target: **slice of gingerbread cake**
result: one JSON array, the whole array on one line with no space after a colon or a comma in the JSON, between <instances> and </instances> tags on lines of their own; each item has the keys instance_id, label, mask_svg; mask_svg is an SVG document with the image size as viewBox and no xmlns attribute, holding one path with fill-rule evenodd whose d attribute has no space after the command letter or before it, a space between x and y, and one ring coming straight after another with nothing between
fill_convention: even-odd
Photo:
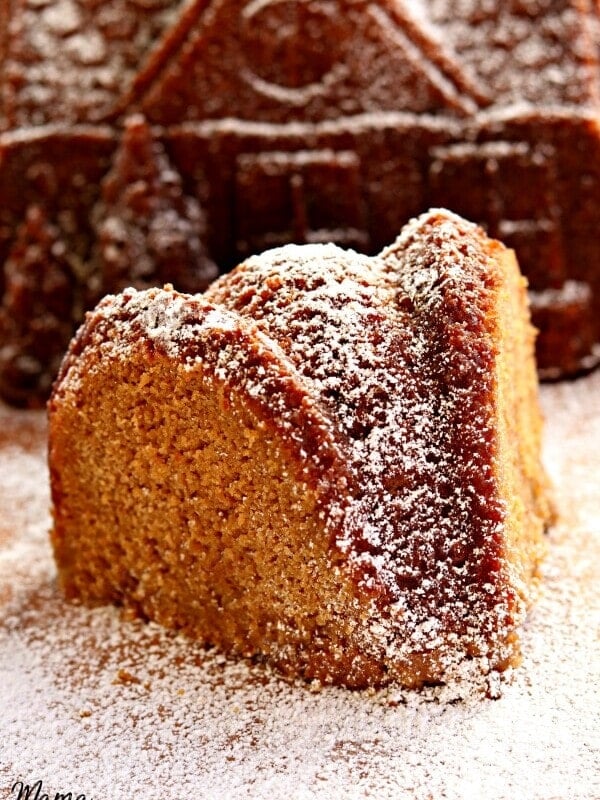
<instances>
[{"instance_id":1,"label":"slice of gingerbread cake","mask_svg":"<svg viewBox=\"0 0 600 800\"><path fill-rule=\"evenodd\" d=\"M330 245L288 245L251 258L211 286L205 296L182 295L171 289L130 290L105 298L87 318L70 347L50 401L50 463L54 517L52 537L61 583L68 596L91 604L116 603L229 653L262 658L287 675L354 687L445 682L467 671L481 676L519 661L517 633L533 595L550 509L540 457L540 416L526 288L513 253L471 224L445 211L432 211L409 224L394 243L372 258Z\"/></svg>"}]
</instances>

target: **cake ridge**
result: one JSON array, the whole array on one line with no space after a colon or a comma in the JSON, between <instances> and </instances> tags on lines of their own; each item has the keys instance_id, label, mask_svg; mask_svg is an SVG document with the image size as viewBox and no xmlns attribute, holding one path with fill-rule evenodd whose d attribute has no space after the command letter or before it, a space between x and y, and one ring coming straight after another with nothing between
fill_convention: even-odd
<instances>
[{"instance_id":1,"label":"cake ridge","mask_svg":"<svg viewBox=\"0 0 600 800\"><path fill-rule=\"evenodd\" d=\"M450 464L443 464L435 446L434 426L440 431L455 412L450 401L446 410L442 400L432 416L432 399L419 396L411 385L422 378L432 344L417 332L405 354L400 350L406 343L386 336L385 320L369 321L373 328L378 325L376 346L363 356L361 380L352 385L354 366L351 355L346 360L336 339L336 317L322 318L321 298L310 300L310 286L322 280L321 265L345 302L352 302L342 281L337 284L331 274L331 263L289 262L297 251L297 247L289 246L247 261L231 274L220 279L208 292L209 299L228 304L256 320L257 309L265 314L265 329L291 343L290 351L300 367L304 359L316 392L325 400L334 391L335 409L353 446L352 464L363 473L364 484L369 487L347 512L348 529L339 545L347 551L347 542L360 543L353 557L364 572L363 580L367 586L375 572L391 596L398 593L396 561L408 561L394 554L394 522L401 514L418 516L418 508L428 514L441 500L425 491L425 483L407 493L405 510L398 507L398 495L385 489L385 482L395 472L399 481L420 469L430 476L440 470L450 471ZM440 305L453 280L458 284L452 288L459 296L465 288L465 271L452 268L444 286L440 284L438 272L428 265L417 264L422 273L432 270L432 280L413 290L414 284L402 284L402 272L385 263L387 257L410 245L412 239L423 235L429 226L435 229L436 245L448 248L440 257L438 267L456 257L455 243L466 232L475 233L477 228L446 212L433 210L408 225L397 241L376 260L352 255L344 260L343 273L364 279L375 276L378 281L364 295L365 305L361 321L343 343L352 352L369 345L359 338L362 319L368 319L369 301L377 297L388 313L395 313L392 330L396 329L401 302L407 298L414 306L417 299L426 296L427 306ZM298 317L303 326L301 339L295 337L296 331L287 308L276 304L266 313L269 303L262 288L268 282L271 265L284 267L284 282L296 283L298 271L307 284L302 287ZM253 286L256 303L248 308L241 306L236 283L239 273L252 283L251 272L255 266L261 266L260 281ZM325 344L316 364L313 360L307 333L306 318L318 343ZM399 370L378 357L378 351L405 358L410 368ZM343 361L340 372L349 383L336 384L331 364L339 358ZM469 498L452 498L464 515L469 508ZM356 431L356 410L364 405L362 426ZM421 433L424 444L420 448L414 441L415 430ZM441 528L456 529L456 524L441 521ZM335 299L335 294L324 290L328 302ZM326 251L333 257L339 250L330 246ZM367 395L377 390L375 405ZM436 382L433 378L430 395L435 396ZM308 246L308 252L317 254L318 248ZM410 584L409 569L403 580ZM437 293L431 296L434 283ZM352 321L346 316L345 325ZM428 245L421 246L429 253Z\"/></svg>"}]
</instances>

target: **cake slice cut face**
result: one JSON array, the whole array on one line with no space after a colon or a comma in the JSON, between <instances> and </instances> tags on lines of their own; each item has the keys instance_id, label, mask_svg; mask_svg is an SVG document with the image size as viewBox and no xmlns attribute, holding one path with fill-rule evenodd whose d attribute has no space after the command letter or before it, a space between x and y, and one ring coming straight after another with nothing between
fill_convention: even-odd
<instances>
[{"instance_id":1,"label":"cake slice cut face","mask_svg":"<svg viewBox=\"0 0 600 800\"><path fill-rule=\"evenodd\" d=\"M198 297L169 290L128 291L101 301L72 342L50 401L50 462L54 518L52 538L61 581L67 595L92 604L113 602L229 653L262 658L287 675L359 688L394 683L414 687L500 670L519 661L518 631L534 592L543 545L543 530L551 515L545 479L539 458L541 425L525 286L512 253L460 217L434 210L411 222L378 257L367 257L329 245L286 246L250 259Z\"/></svg>"}]
</instances>

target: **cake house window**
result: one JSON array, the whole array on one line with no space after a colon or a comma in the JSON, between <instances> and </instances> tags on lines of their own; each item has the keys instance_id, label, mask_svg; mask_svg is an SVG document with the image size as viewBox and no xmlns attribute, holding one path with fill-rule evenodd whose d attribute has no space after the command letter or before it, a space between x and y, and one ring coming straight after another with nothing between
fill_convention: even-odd
<instances>
[{"instance_id":1,"label":"cake house window","mask_svg":"<svg viewBox=\"0 0 600 800\"><path fill-rule=\"evenodd\" d=\"M238 157L236 181L236 210L237 246L240 256L290 242L313 243L333 241L341 245L365 250L368 246L365 212L361 191L360 163L357 155L351 151L318 150L314 151L285 152L281 151L255 154L243 154Z\"/></svg>"},{"instance_id":2,"label":"cake house window","mask_svg":"<svg viewBox=\"0 0 600 800\"><path fill-rule=\"evenodd\" d=\"M240 46L246 64L241 73L242 79L258 93L289 105L301 107L314 97L325 94L345 72L343 61L343 47L351 32L351 26L333 3L316 0L253 0L244 7L241 17Z\"/></svg>"},{"instance_id":3,"label":"cake house window","mask_svg":"<svg viewBox=\"0 0 600 800\"><path fill-rule=\"evenodd\" d=\"M556 191L557 181L554 149L548 146L533 147L527 142L492 141L483 143L462 143L432 148L429 175L430 204L447 207L485 226L491 236L501 239L506 245L515 249L522 267L534 288L537 281L544 286L550 279L560 285L564 275L564 257Z\"/></svg>"}]
</instances>

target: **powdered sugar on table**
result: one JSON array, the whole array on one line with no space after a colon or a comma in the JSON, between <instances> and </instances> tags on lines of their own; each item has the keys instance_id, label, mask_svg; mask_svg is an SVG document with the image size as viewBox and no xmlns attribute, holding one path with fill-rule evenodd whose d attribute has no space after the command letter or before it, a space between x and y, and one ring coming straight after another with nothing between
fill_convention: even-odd
<instances>
[{"instance_id":1,"label":"powdered sugar on table","mask_svg":"<svg viewBox=\"0 0 600 800\"><path fill-rule=\"evenodd\" d=\"M523 798L544 800L600 798L597 685L600 674L597 637L600 619L597 566L600 561L600 504L597 487L600 474L600 376L598 372L578 382L543 386L542 399L546 414L546 462L555 484L561 520L551 533L542 597L531 613L523 634L524 663L505 684L497 701L476 696L451 704L442 696L395 692L362 693L288 685L259 667L226 660L152 624L123 620L113 608L90 610L64 602L56 586L54 566L47 537L49 523L43 416L0 409L0 495L4 511L0 529L0 797L11 797L14 783L42 781L44 793L70 792L98 800L111 797L294 798Z\"/></svg>"}]
</instances>

